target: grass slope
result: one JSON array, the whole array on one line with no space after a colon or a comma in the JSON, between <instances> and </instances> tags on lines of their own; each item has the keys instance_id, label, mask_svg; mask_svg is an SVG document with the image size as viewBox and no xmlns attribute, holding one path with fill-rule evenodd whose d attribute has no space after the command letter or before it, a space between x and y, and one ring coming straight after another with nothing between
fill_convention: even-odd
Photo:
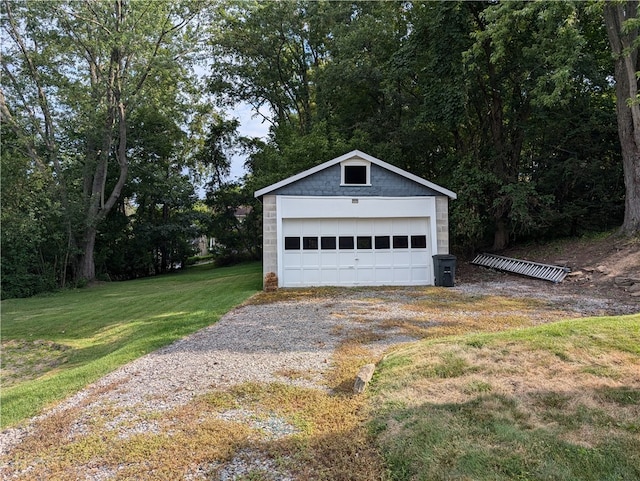
<instances>
[{"instance_id":1,"label":"grass slope","mask_svg":"<svg viewBox=\"0 0 640 481\"><path fill-rule=\"evenodd\" d=\"M1 426L8 427L37 414L46 406L75 392L121 365L215 322L226 312L242 302L261 288L261 266L256 263L214 270L211 265L192 268L182 273L133 281L103 284L83 290L67 291L40 297L2 301L2 392L0 397L2 411Z\"/></svg>"},{"instance_id":2,"label":"grass slope","mask_svg":"<svg viewBox=\"0 0 640 481\"><path fill-rule=\"evenodd\" d=\"M426 341L389 355L381 365L375 380L372 405L377 407L372 425L393 480L582 480L640 480L640 315L573 320L503 333L471 335Z\"/></svg>"}]
</instances>

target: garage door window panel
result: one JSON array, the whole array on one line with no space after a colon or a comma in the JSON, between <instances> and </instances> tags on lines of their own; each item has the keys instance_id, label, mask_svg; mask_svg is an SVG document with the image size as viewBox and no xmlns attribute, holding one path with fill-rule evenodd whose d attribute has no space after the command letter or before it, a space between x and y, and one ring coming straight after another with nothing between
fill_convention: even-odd
<instances>
[{"instance_id":1,"label":"garage door window panel","mask_svg":"<svg viewBox=\"0 0 640 481\"><path fill-rule=\"evenodd\" d=\"M375 239L375 249L383 250L390 249L391 244L390 243L390 236L376 236Z\"/></svg>"},{"instance_id":2,"label":"garage door window panel","mask_svg":"<svg viewBox=\"0 0 640 481\"><path fill-rule=\"evenodd\" d=\"M303 237L303 243L302 241L303 249L304 250L317 250L318 248L318 238L316 237Z\"/></svg>"},{"instance_id":3,"label":"garage door window panel","mask_svg":"<svg viewBox=\"0 0 640 481\"><path fill-rule=\"evenodd\" d=\"M409 240L408 236L393 236L393 248L396 249L407 249L409 246Z\"/></svg>"},{"instance_id":4,"label":"garage door window panel","mask_svg":"<svg viewBox=\"0 0 640 481\"><path fill-rule=\"evenodd\" d=\"M414 250L415 249L417 248L422 249L427 247L426 235L414 235L412 236L411 237L411 246Z\"/></svg>"},{"instance_id":5,"label":"garage door window panel","mask_svg":"<svg viewBox=\"0 0 640 481\"><path fill-rule=\"evenodd\" d=\"M357 239L357 249L367 250L372 249L372 238L369 236L358 236Z\"/></svg>"},{"instance_id":6,"label":"garage door window panel","mask_svg":"<svg viewBox=\"0 0 640 481\"><path fill-rule=\"evenodd\" d=\"M340 236L339 239L339 249L344 250L353 250L354 248L354 238L350 236Z\"/></svg>"},{"instance_id":7,"label":"garage door window panel","mask_svg":"<svg viewBox=\"0 0 640 481\"><path fill-rule=\"evenodd\" d=\"M300 250L300 238L298 237L285 237L285 241L284 246L285 250Z\"/></svg>"},{"instance_id":8,"label":"garage door window panel","mask_svg":"<svg viewBox=\"0 0 640 481\"><path fill-rule=\"evenodd\" d=\"M324 250L334 250L337 248L336 237L321 237L321 249Z\"/></svg>"}]
</instances>

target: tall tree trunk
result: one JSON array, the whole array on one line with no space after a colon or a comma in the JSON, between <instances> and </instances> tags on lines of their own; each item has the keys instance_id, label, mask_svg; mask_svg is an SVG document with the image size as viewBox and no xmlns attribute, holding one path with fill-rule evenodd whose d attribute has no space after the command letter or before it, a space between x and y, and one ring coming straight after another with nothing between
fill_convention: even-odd
<instances>
[{"instance_id":1,"label":"tall tree trunk","mask_svg":"<svg viewBox=\"0 0 640 481\"><path fill-rule=\"evenodd\" d=\"M623 224L621 228L621 233L625 235L636 235L640 233L640 153L637 148L632 155L623 155L624 176L625 184L625 212Z\"/></svg>"},{"instance_id":2,"label":"tall tree trunk","mask_svg":"<svg viewBox=\"0 0 640 481\"><path fill-rule=\"evenodd\" d=\"M631 110L624 101L620 101L620 92L617 83L616 87L618 100L617 105L617 113L618 129L622 152L625 192L625 204L624 219L620 231L624 235L634 235L640 233L640 144L637 143L634 132L637 128L634 124L632 119ZM616 68L616 77L617 75L618 68Z\"/></svg>"},{"instance_id":3,"label":"tall tree trunk","mask_svg":"<svg viewBox=\"0 0 640 481\"><path fill-rule=\"evenodd\" d=\"M123 48L120 44L112 48L109 65L106 94L105 98L107 111L102 133L102 147L95 163L88 157L87 161L94 169L85 171L85 175L91 176L92 182L85 177L85 187L91 184L89 196L86 200L85 223L82 244L76 277L91 280L95 279L95 267L94 254L97 225L103 221L118 200L127 178L128 170L128 161L126 153L127 133L126 107L122 100L122 92L121 77L123 69ZM116 130L117 147L115 153L119 168L119 178L107 198L105 198L107 183L109 162ZM118 20L117 31L124 20L123 4L121 0L115 0L115 13ZM88 155L93 154L89 150Z\"/></svg>"},{"instance_id":4,"label":"tall tree trunk","mask_svg":"<svg viewBox=\"0 0 640 481\"><path fill-rule=\"evenodd\" d=\"M168 247L170 243L169 239L163 237L160 242L161 264L161 273L167 273L171 266L169 264L169 249ZM169 205L165 202L162 208L162 221L165 226L168 222L169 214Z\"/></svg>"},{"instance_id":5,"label":"tall tree trunk","mask_svg":"<svg viewBox=\"0 0 640 481\"><path fill-rule=\"evenodd\" d=\"M640 233L640 108L638 94L638 80L637 73L640 69L638 50L638 29L625 29L625 23L631 19L635 19L638 15L638 1L629 1L625 3L606 2L604 9L604 17L610 45L615 58L615 70L618 130L622 153L625 188L625 212L621 233L628 235L634 235Z\"/></svg>"},{"instance_id":6,"label":"tall tree trunk","mask_svg":"<svg viewBox=\"0 0 640 481\"><path fill-rule=\"evenodd\" d=\"M76 274L76 279L80 279L91 280L95 279L95 262L94 257L95 243L97 232L96 226L89 226L85 230L80 260Z\"/></svg>"}]
</instances>

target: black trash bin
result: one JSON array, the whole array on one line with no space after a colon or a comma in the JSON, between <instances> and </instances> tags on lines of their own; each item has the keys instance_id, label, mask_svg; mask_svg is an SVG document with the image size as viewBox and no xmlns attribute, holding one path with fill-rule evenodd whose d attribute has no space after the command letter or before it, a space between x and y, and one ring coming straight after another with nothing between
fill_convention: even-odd
<instances>
[{"instance_id":1,"label":"black trash bin","mask_svg":"<svg viewBox=\"0 0 640 481\"><path fill-rule=\"evenodd\" d=\"M441 254L439 255L433 255L434 267L435 286L450 287L454 287L455 277L456 257L453 255Z\"/></svg>"}]
</instances>

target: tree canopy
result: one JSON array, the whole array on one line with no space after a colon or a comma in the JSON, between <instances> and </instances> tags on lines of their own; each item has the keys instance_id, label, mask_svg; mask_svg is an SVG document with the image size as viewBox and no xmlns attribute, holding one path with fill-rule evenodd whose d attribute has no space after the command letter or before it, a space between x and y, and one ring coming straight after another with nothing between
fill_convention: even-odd
<instances>
[{"instance_id":1,"label":"tree canopy","mask_svg":"<svg viewBox=\"0 0 640 481\"><path fill-rule=\"evenodd\" d=\"M217 239L216 254L231 259L260 256L259 204L253 198L253 191L353 149L360 149L459 193L450 210L454 249L504 248L514 241L572 235L620 226L625 234L636 235L640 226L640 180L638 76L638 2L479 2L343 2L296 0L286 2L99 0L34 2L2 0L2 84L0 90L2 185L2 246L3 296L24 295L101 276L119 279L155 274L183 265L200 233ZM248 104L271 126L267 140L240 137L232 109L240 103ZM241 157L247 172L242 179L230 179L231 160Z\"/></svg>"},{"instance_id":2,"label":"tree canopy","mask_svg":"<svg viewBox=\"0 0 640 481\"><path fill-rule=\"evenodd\" d=\"M273 124L270 140L248 163L250 179L258 188L356 147L459 192L460 196L453 206L454 239L459 246L473 248L488 242L497 251L515 240L528 237L576 234L591 229L608 228L622 221L624 190L621 185L620 151L615 139L613 66L600 4L579 2L294 2L283 4L226 3L228 29L221 31L215 47L221 55L211 77L210 89L228 102L236 100L271 106Z\"/></svg>"}]
</instances>

